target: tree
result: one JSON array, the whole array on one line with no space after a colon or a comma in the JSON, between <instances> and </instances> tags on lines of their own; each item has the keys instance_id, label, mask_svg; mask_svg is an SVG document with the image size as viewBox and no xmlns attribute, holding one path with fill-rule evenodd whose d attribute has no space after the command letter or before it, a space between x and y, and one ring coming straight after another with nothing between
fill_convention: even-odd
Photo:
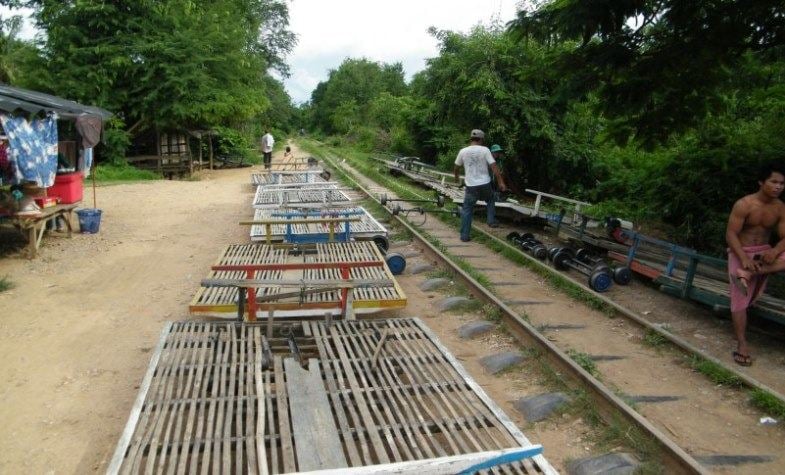
<instances>
[{"instance_id":1,"label":"tree","mask_svg":"<svg viewBox=\"0 0 785 475\"><path fill-rule=\"evenodd\" d=\"M355 104L359 115L358 120L368 120L368 105L380 94L385 92L393 96L402 96L407 90L403 75L403 69L400 63L390 65L375 62L365 59L352 59L348 58L337 69L331 70L327 80L318 84L311 97L311 104L313 111L314 126L328 133L336 133L345 128L345 122L339 125L335 123L334 119L339 116L343 120L346 116L347 104ZM339 115L334 115L340 107L344 108Z\"/></svg>"},{"instance_id":2,"label":"tree","mask_svg":"<svg viewBox=\"0 0 785 475\"><path fill-rule=\"evenodd\" d=\"M268 111L273 101L280 105L282 88L276 86L267 71L274 68L285 74L287 70L282 58L293 47L295 36L288 30L288 10L283 0L214 0L206 3L189 0L145 0L125 1L83 0L76 2L64 2L57 0L0 0L3 5L33 7L36 24L46 33L41 46L46 70L53 74L45 90L83 102L97 104L117 113L131 131L149 127L206 127L252 119Z\"/></svg>"},{"instance_id":3,"label":"tree","mask_svg":"<svg viewBox=\"0 0 785 475\"><path fill-rule=\"evenodd\" d=\"M663 142L673 134L686 131L722 106L717 90L729 80L746 52L782 55L785 38L785 5L779 0L695 0L691 1L671 0L551 0L532 11L522 10L508 28L523 42L538 38L558 47L574 40L574 46L561 57L557 64L565 79L562 92L580 98L595 92L599 95L598 109L612 120L610 132L621 144L633 135L649 146Z\"/></svg>"},{"instance_id":4,"label":"tree","mask_svg":"<svg viewBox=\"0 0 785 475\"><path fill-rule=\"evenodd\" d=\"M19 39L18 35L22 24L22 19L19 15L6 18L0 17L0 82L22 87L32 87L35 82L36 76L33 72L40 69L41 58L38 51L33 44Z\"/></svg>"},{"instance_id":5,"label":"tree","mask_svg":"<svg viewBox=\"0 0 785 475\"><path fill-rule=\"evenodd\" d=\"M431 30L441 43L439 56L428 60L427 68L416 76L411 87L416 98L420 99L422 116L411 121L412 133L426 159L438 158L443 164L451 164L459 148L467 143L470 129L481 128L486 132L487 144L498 143L508 152L503 166L509 182L517 184L517 188L535 187L543 190L580 192L591 183L589 169L594 148L591 142L598 129L589 121L575 118L584 111L562 101L551 93L562 79L548 70L550 57L559 51L546 48L534 41L519 46L498 24L490 27L476 27L468 34Z\"/></svg>"}]
</instances>

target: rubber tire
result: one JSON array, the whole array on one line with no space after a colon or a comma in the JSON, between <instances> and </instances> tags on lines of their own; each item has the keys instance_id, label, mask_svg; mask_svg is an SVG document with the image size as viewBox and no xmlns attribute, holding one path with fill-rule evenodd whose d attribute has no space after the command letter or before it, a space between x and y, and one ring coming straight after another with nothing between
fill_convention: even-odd
<instances>
[{"instance_id":1,"label":"rubber tire","mask_svg":"<svg viewBox=\"0 0 785 475\"><path fill-rule=\"evenodd\" d=\"M381 251L382 255L386 255L389 249L389 241L386 236L381 235L373 236L372 240L376 245L379 249Z\"/></svg>"},{"instance_id":2,"label":"rubber tire","mask_svg":"<svg viewBox=\"0 0 785 475\"><path fill-rule=\"evenodd\" d=\"M581 261L591 263L590 259L591 255L589 251L585 248L581 248L577 250L576 254L576 258Z\"/></svg>"},{"instance_id":3,"label":"rubber tire","mask_svg":"<svg viewBox=\"0 0 785 475\"><path fill-rule=\"evenodd\" d=\"M566 262L571 260L571 256L563 250L558 251L553 257L553 261L554 265L558 270L565 271L569 269L569 266L566 265Z\"/></svg>"},{"instance_id":4,"label":"rubber tire","mask_svg":"<svg viewBox=\"0 0 785 475\"><path fill-rule=\"evenodd\" d=\"M512 241L515 239L520 238L520 234L516 231L513 231L507 234L506 238L508 241Z\"/></svg>"},{"instance_id":5,"label":"rubber tire","mask_svg":"<svg viewBox=\"0 0 785 475\"><path fill-rule=\"evenodd\" d=\"M620 285L627 285L631 282L632 278L632 273L628 266L620 266L613 269L613 276L614 282Z\"/></svg>"},{"instance_id":6,"label":"rubber tire","mask_svg":"<svg viewBox=\"0 0 785 475\"><path fill-rule=\"evenodd\" d=\"M589 287L596 292L601 293L608 291L612 287L613 280L610 274L602 272L594 272L589 278Z\"/></svg>"},{"instance_id":7,"label":"rubber tire","mask_svg":"<svg viewBox=\"0 0 785 475\"><path fill-rule=\"evenodd\" d=\"M406 267L406 260L404 256L400 254L396 253L390 253L385 256L385 261L388 267L393 275L401 275L404 271Z\"/></svg>"},{"instance_id":8,"label":"rubber tire","mask_svg":"<svg viewBox=\"0 0 785 475\"><path fill-rule=\"evenodd\" d=\"M610 266L603 262L598 263L592 267L592 272L604 272L610 274L614 273Z\"/></svg>"}]
</instances>

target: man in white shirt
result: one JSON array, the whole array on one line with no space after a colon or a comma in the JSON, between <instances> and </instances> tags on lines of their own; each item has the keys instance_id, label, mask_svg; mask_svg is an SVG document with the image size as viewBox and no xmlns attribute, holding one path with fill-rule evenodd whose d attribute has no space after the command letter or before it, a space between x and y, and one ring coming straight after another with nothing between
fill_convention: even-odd
<instances>
[{"instance_id":1,"label":"man in white shirt","mask_svg":"<svg viewBox=\"0 0 785 475\"><path fill-rule=\"evenodd\" d=\"M262 147L264 168L269 169L271 168L271 160L273 147L274 143L274 138L267 129L262 138Z\"/></svg>"},{"instance_id":2,"label":"man in white shirt","mask_svg":"<svg viewBox=\"0 0 785 475\"><path fill-rule=\"evenodd\" d=\"M470 145L460 150L455 161L454 170L455 181L459 183L459 175L460 167L464 167L464 175L465 193L461 213L461 222L460 239L465 242L470 241L470 232L474 206L477 201L485 201L487 209L487 224L492 227L498 226L495 220L494 194L491 184L491 177L489 173L489 166L494 175L500 191L507 191L506 186L493 157L489 149L482 145L484 141L484 132L475 128L470 135Z\"/></svg>"}]
</instances>

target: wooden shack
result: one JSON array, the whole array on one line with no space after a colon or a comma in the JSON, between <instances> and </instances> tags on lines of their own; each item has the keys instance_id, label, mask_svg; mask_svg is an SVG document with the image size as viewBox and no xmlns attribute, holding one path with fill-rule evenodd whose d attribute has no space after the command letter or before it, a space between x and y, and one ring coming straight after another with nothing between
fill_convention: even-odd
<instances>
[{"instance_id":1,"label":"wooden shack","mask_svg":"<svg viewBox=\"0 0 785 475\"><path fill-rule=\"evenodd\" d=\"M133 138L126 157L128 163L138 168L153 171L171 179L175 176L182 177L188 176L201 166L201 160L195 160L191 149L196 148L198 156L199 140L195 138L187 130L147 130L138 134Z\"/></svg>"}]
</instances>

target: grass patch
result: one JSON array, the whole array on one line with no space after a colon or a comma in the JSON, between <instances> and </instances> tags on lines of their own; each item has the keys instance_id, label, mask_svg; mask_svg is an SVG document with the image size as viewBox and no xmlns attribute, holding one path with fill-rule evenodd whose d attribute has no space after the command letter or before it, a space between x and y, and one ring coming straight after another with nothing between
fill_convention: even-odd
<instances>
[{"instance_id":1,"label":"grass patch","mask_svg":"<svg viewBox=\"0 0 785 475\"><path fill-rule=\"evenodd\" d=\"M652 329L647 329L647 330L643 338L643 343L651 347L656 348L661 348L667 344L668 342L667 338L659 333Z\"/></svg>"},{"instance_id":2,"label":"grass patch","mask_svg":"<svg viewBox=\"0 0 785 475\"><path fill-rule=\"evenodd\" d=\"M580 366L589 373L596 378L600 378L600 373L595 363L587 353L579 352L570 348L567 352L568 356L576 362Z\"/></svg>"},{"instance_id":3,"label":"grass patch","mask_svg":"<svg viewBox=\"0 0 785 475\"><path fill-rule=\"evenodd\" d=\"M500 308L495 305L491 304L484 304L481 309L481 311L486 319L492 322L496 323L500 323L502 319L502 313Z\"/></svg>"},{"instance_id":4,"label":"grass patch","mask_svg":"<svg viewBox=\"0 0 785 475\"><path fill-rule=\"evenodd\" d=\"M14 285L7 276L3 276L5 277L0 278L0 292L3 292L11 289L15 286Z\"/></svg>"},{"instance_id":5,"label":"grass patch","mask_svg":"<svg viewBox=\"0 0 785 475\"><path fill-rule=\"evenodd\" d=\"M434 270L427 273L428 278L443 278L452 280L454 277L453 273L448 270L439 268L439 269Z\"/></svg>"},{"instance_id":6,"label":"grass patch","mask_svg":"<svg viewBox=\"0 0 785 475\"><path fill-rule=\"evenodd\" d=\"M126 163L121 165L109 164L98 165L95 170L95 178L97 182L103 183L126 182L144 181L162 179L160 175L148 170L141 170Z\"/></svg>"},{"instance_id":7,"label":"grass patch","mask_svg":"<svg viewBox=\"0 0 785 475\"><path fill-rule=\"evenodd\" d=\"M750 399L750 403L755 407L762 411L767 415L781 419L779 420L785 419L785 403L770 393L764 390L755 388L749 392Z\"/></svg>"},{"instance_id":8,"label":"grass patch","mask_svg":"<svg viewBox=\"0 0 785 475\"><path fill-rule=\"evenodd\" d=\"M691 355L689 358L689 364L691 368L707 377L716 384L733 387L742 387L744 384L742 380L730 371L720 365L696 355Z\"/></svg>"}]
</instances>

